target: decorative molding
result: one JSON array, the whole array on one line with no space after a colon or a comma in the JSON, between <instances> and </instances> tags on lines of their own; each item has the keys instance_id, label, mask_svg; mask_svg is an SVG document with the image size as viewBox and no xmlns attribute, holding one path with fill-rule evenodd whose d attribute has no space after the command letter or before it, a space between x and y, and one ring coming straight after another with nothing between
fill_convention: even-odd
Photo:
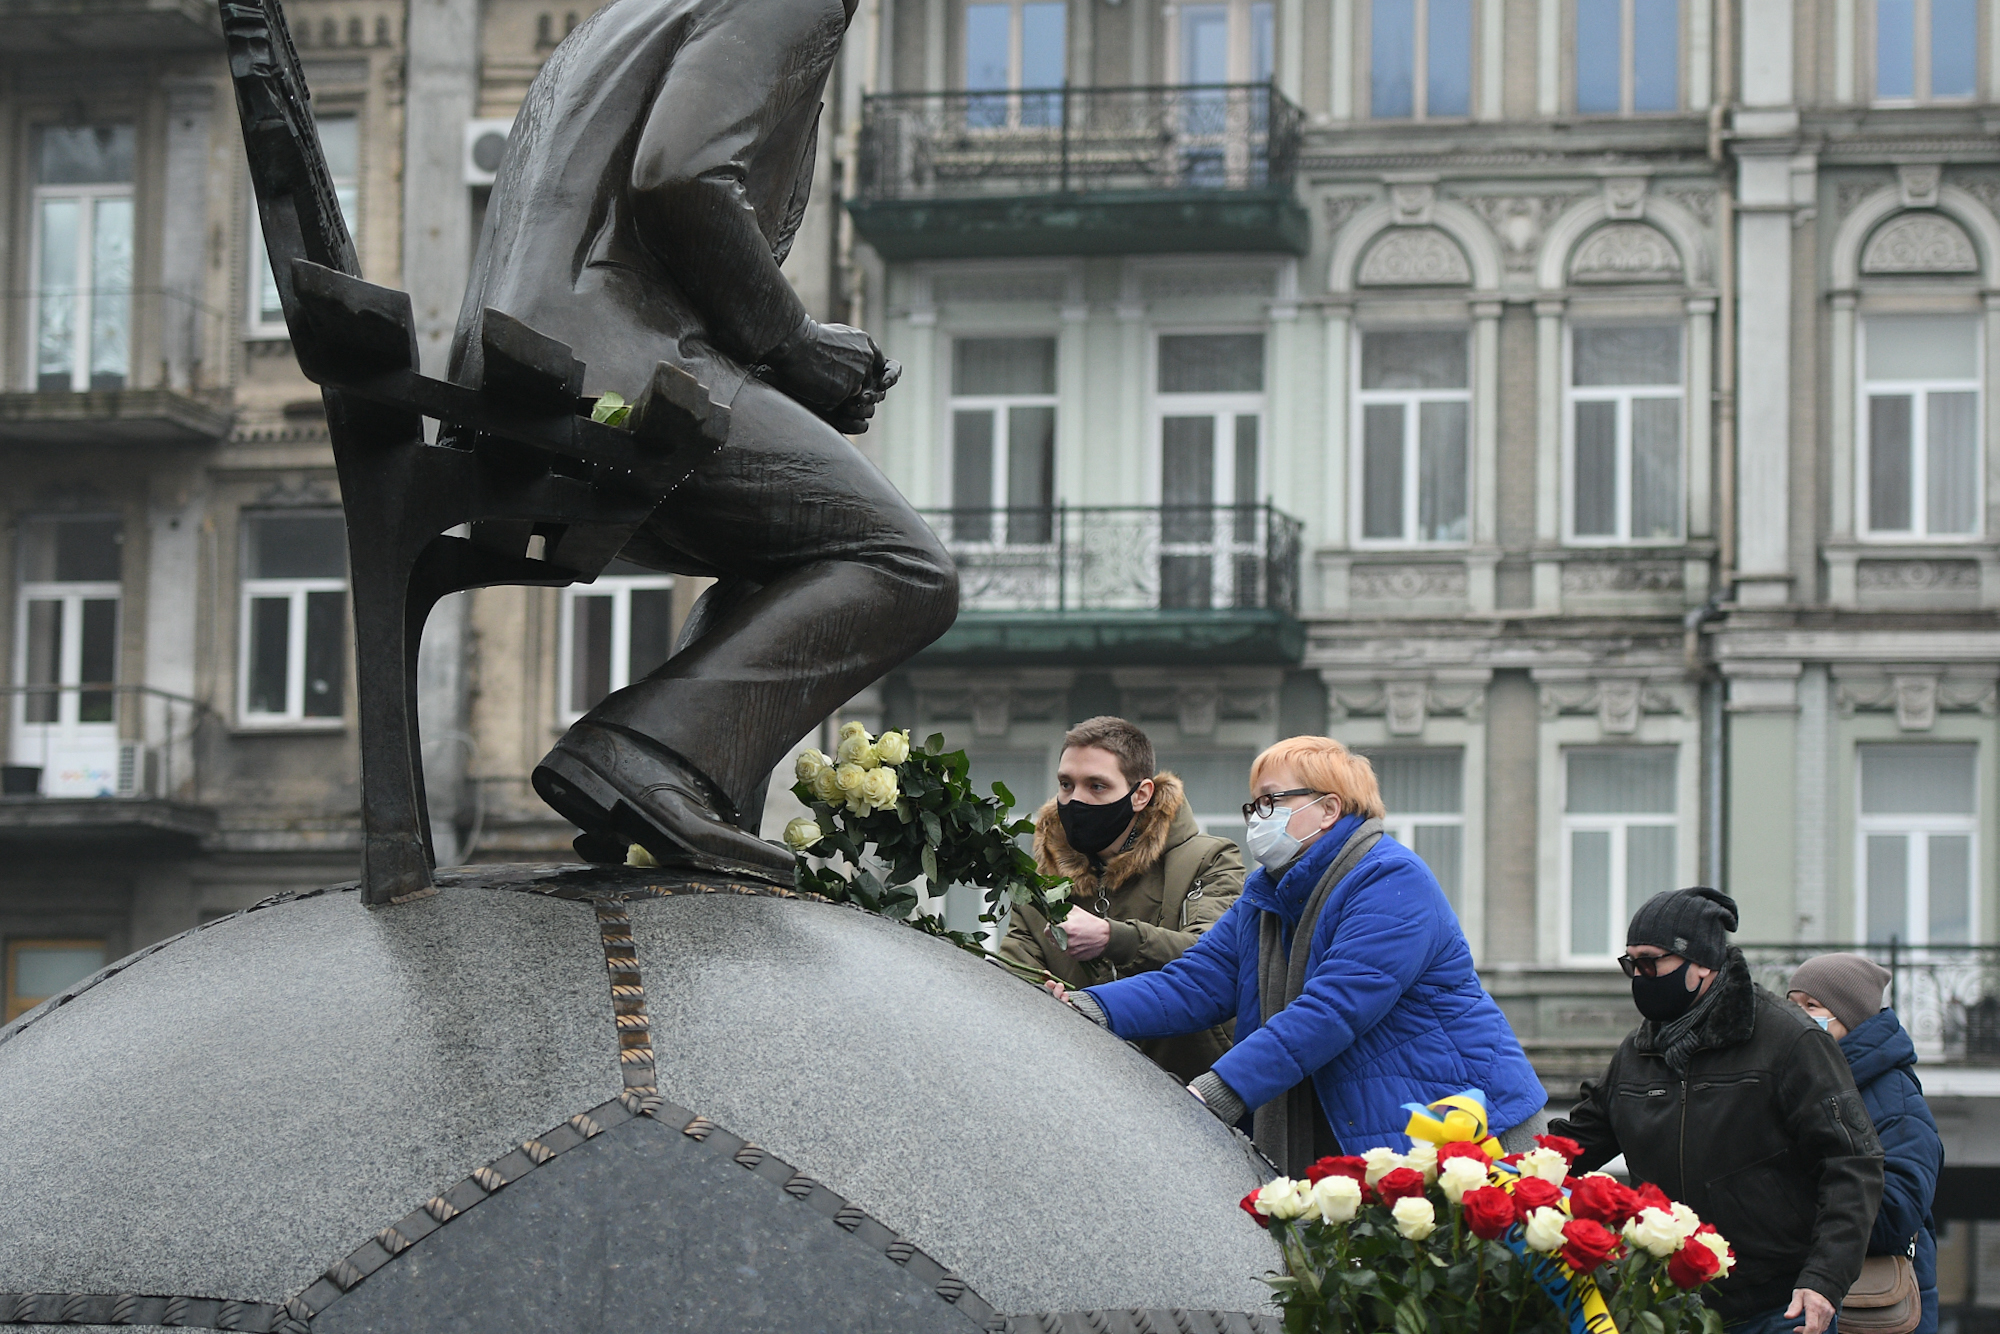
<instances>
[{"instance_id":1,"label":"decorative molding","mask_svg":"<svg viewBox=\"0 0 2000 1334\"><path fill-rule=\"evenodd\" d=\"M2000 179L1988 177L1970 177L1961 179L1955 177L1950 183L1972 196L1985 206L1988 212L2000 215Z\"/></svg>"},{"instance_id":2,"label":"decorative molding","mask_svg":"<svg viewBox=\"0 0 2000 1334\"><path fill-rule=\"evenodd\" d=\"M1460 716L1476 723L1484 718L1485 684L1440 682L1424 679L1398 679L1386 681L1337 681L1327 684L1331 718L1380 716L1391 735L1410 736L1421 734L1431 716Z\"/></svg>"},{"instance_id":3,"label":"decorative molding","mask_svg":"<svg viewBox=\"0 0 2000 1334\"><path fill-rule=\"evenodd\" d=\"M1978 255L1968 235L1956 222L1931 211L1898 214L1878 228L1866 243L1860 264L1864 274L1891 273L1949 273L1978 272Z\"/></svg>"},{"instance_id":4,"label":"decorative molding","mask_svg":"<svg viewBox=\"0 0 2000 1334\"><path fill-rule=\"evenodd\" d=\"M1686 188L1664 190L1657 192L1664 198L1680 206L1693 216L1705 227L1713 226L1715 219L1717 192L1711 188Z\"/></svg>"},{"instance_id":5,"label":"decorative molding","mask_svg":"<svg viewBox=\"0 0 2000 1334\"><path fill-rule=\"evenodd\" d=\"M1928 592L1977 593L1980 585L1979 566L1974 560L1916 560L1902 561L1862 560L1857 565L1856 586L1858 591L1888 593L1923 593Z\"/></svg>"},{"instance_id":6,"label":"decorative molding","mask_svg":"<svg viewBox=\"0 0 2000 1334\"><path fill-rule=\"evenodd\" d=\"M1851 717L1858 712L1893 712L1902 731L1931 731L1940 712L1976 712L1989 718L2000 714L2000 682L1990 676L1966 677L1907 671L1874 675L1838 675L1834 704L1842 717Z\"/></svg>"},{"instance_id":7,"label":"decorative molding","mask_svg":"<svg viewBox=\"0 0 2000 1334\"><path fill-rule=\"evenodd\" d=\"M1463 599L1467 596L1468 582L1466 566L1457 562L1445 564L1379 565L1355 565L1349 572L1349 595L1351 600L1404 602L1425 599Z\"/></svg>"},{"instance_id":8,"label":"decorative molding","mask_svg":"<svg viewBox=\"0 0 2000 1334\"><path fill-rule=\"evenodd\" d=\"M1470 265L1463 251L1447 234L1433 227L1405 227L1387 232L1369 249L1360 266L1356 281L1363 286L1401 286L1466 285L1472 281Z\"/></svg>"},{"instance_id":9,"label":"decorative molding","mask_svg":"<svg viewBox=\"0 0 2000 1334\"><path fill-rule=\"evenodd\" d=\"M938 273L932 277L932 304L951 302L1035 302L1055 305L1064 301L1068 290L1066 275L1058 272L1009 273L1004 271L959 273Z\"/></svg>"},{"instance_id":10,"label":"decorative molding","mask_svg":"<svg viewBox=\"0 0 2000 1334\"><path fill-rule=\"evenodd\" d=\"M1429 182L1395 182L1389 186L1389 198L1396 226L1429 226L1436 201L1436 185Z\"/></svg>"},{"instance_id":11,"label":"decorative molding","mask_svg":"<svg viewBox=\"0 0 2000 1334\"><path fill-rule=\"evenodd\" d=\"M1560 589L1563 596L1583 596L1638 593L1659 594L1681 592L1684 588L1684 568L1681 562L1652 561L1584 562L1571 560L1562 565Z\"/></svg>"},{"instance_id":12,"label":"decorative molding","mask_svg":"<svg viewBox=\"0 0 2000 1334\"><path fill-rule=\"evenodd\" d=\"M1614 219L1626 220L1637 219L1643 215L1647 184L1645 176L1610 176L1603 181L1603 194L1608 215Z\"/></svg>"},{"instance_id":13,"label":"decorative molding","mask_svg":"<svg viewBox=\"0 0 2000 1334\"><path fill-rule=\"evenodd\" d=\"M1464 201L1487 223L1502 244L1505 268L1512 272L1532 271L1540 243L1550 223L1575 203L1588 196L1578 193L1554 193L1545 195L1523 196L1484 195L1467 197Z\"/></svg>"},{"instance_id":14,"label":"decorative molding","mask_svg":"<svg viewBox=\"0 0 2000 1334\"><path fill-rule=\"evenodd\" d=\"M1249 721L1267 723L1276 717L1277 691L1270 685L1233 682L1226 676L1211 676L1160 683L1156 673L1142 673L1138 682L1120 673L1121 712L1135 721L1173 719L1185 736L1204 737L1213 735L1219 723Z\"/></svg>"},{"instance_id":15,"label":"decorative molding","mask_svg":"<svg viewBox=\"0 0 2000 1334\"><path fill-rule=\"evenodd\" d=\"M1143 267L1138 274L1138 295L1141 300L1243 296L1271 299L1277 295L1278 265L1266 262L1243 264L1201 264L1182 261L1171 266Z\"/></svg>"},{"instance_id":16,"label":"decorative molding","mask_svg":"<svg viewBox=\"0 0 2000 1334\"><path fill-rule=\"evenodd\" d=\"M1921 208L1934 207L1937 203L1942 174L1941 166L1935 163L1909 163L1896 166L1902 205L1907 208Z\"/></svg>"},{"instance_id":17,"label":"decorative molding","mask_svg":"<svg viewBox=\"0 0 2000 1334\"><path fill-rule=\"evenodd\" d=\"M1324 199L1323 207L1329 237L1336 234L1357 211L1376 202L1379 196L1346 194L1329 196Z\"/></svg>"},{"instance_id":18,"label":"decorative molding","mask_svg":"<svg viewBox=\"0 0 2000 1334\"><path fill-rule=\"evenodd\" d=\"M253 503L255 507L326 507L340 505L340 498L329 480L295 475L276 479L258 494Z\"/></svg>"},{"instance_id":19,"label":"decorative molding","mask_svg":"<svg viewBox=\"0 0 2000 1334\"><path fill-rule=\"evenodd\" d=\"M1661 231L1643 222L1615 222L1595 230L1574 251L1571 262L1571 281L1582 283L1613 283L1678 281L1683 273L1677 248Z\"/></svg>"},{"instance_id":20,"label":"decorative molding","mask_svg":"<svg viewBox=\"0 0 2000 1334\"><path fill-rule=\"evenodd\" d=\"M1836 221L1843 219L1849 214L1866 198L1889 187L1886 183L1878 179L1842 181L1837 187L1835 194L1835 209Z\"/></svg>"},{"instance_id":21,"label":"decorative molding","mask_svg":"<svg viewBox=\"0 0 2000 1334\"><path fill-rule=\"evenodd\" d=\"M1598 679L1545 681L1540 684L1540 714L1547 721L1563 715L1597 714L1601 731L1612 736L1634 734L1643 715L1693 715L1694 705L1691 692L1684 687L1632 677L1607 677Z\"/></svg>"}]
</instances>

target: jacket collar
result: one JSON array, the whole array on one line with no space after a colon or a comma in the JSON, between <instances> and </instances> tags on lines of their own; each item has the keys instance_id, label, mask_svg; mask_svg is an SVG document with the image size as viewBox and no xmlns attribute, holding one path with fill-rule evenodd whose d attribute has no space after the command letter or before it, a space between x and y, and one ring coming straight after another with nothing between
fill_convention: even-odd
<instances>
[{"instance_id":1,"label":"jacket collar","mask_svg":"<svg viewBox=\"0 0 2000 1334\"><path fill-rule=\"evenodd\" d=\"M1885 1008L1840 1039L1839 1044L1850 1065L1856 1085L1862 1086L1898 1067L1914 1066L1918 1062L1913 1041L1892 1009Z\"/></svg>"},{"instance_id":2,"label":"jacket collar","mask_svg":"<svg viewBox=\"0 0 2000 1334\"><path fill-rule=\"evenodd\" d=\"M1721 991L1702 1025L1698 1050L1730 1047L1748 1040L1755 1031L1758 993L1741 948L1731 946L1727 951L1723 967L1713 985ZM1640 1024L1635 1041L1638 1050L1649 1053L1657 1052L1655 1041L1661 1025L1646 1019Z\"/></svg>"},{"instance_id":3,"label":"jacket collar","mask_svg":"<svg viewBox=\"0 0 2000 1334\"><path fill-rule=\"evenodd\" d=\"M1356 814L1344 816L1314 842L1275 880L1267 869L1257 866L1246 879L1242 897L1260 911L1274 912L1288 924L1296 924L1313 890L1348 840L1366 818Z\"/></svg>"},{"instance_id":4,"label":"jacket collar","mask_svg":"<svg viewBox=\"0 0 2000 1334\"><path fill-rule=\"evenodd\" d=\"M1054 799L1047 802L1037 813L1033 852L1041 872L1069 877L1080 896L1110 893L1156 864L1166 851L1201 832L1187 806L1181 780L1167 771L1154 776L1155 795L1136 818L1134 830L1123 847L1101 863L1069 845Z\"/></svg>"}]
</instances>

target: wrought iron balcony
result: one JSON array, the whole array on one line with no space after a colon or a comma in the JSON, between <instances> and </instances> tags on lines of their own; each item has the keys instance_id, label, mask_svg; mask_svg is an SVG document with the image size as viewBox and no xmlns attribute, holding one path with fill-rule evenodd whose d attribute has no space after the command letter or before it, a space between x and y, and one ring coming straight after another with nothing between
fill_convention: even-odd
<instances>
[{"instance_id":1,"label":"wrought iron balcony","mask_svg":"<svg viewBox=\"0 0 2000 1334\"><path fill-rule=\"evenodd\" d=\"M1884 1000L1896 1009L1923 1061L2000 1066L2000 945L1903 945L1895 941L1878 945L1803 944L1742 946L1754 979L1773 993L1784 996L1791 971L1809 958L1826 953L1847 952L1863 954L1890 971L1892 978Z\"/></svg>"},{"instance_id":2,"label":"wrought iron balcony","mask_svg":"<svg viewBox=\"0 0 2000 1334\"><path fill-rule=\"evenodd\" d=\"M884 94L865 99L857 195L849 204L858 229L887 259L945 256L1275 250L1304 254L1309 239L1306 215L1292 191L1303 117L1269 82L1255 84Z\"/></svg>"},{"instance_id":3,"label":"wrought iron balcony","mask_svg":"<svg viewBox=\"0 0 2000 1334\"><path fill-rule=\"evenodd\" d=\"M199 762L209 730L220 720L202 701L147 685L76 684L0 686L10 717L11 742L5 767L0 767L0 838L43 844L97 843L106 840L197 840L215 828L216 812L204 799Z\"/></svg>"},{"instance_id":4,"label":"wrought iron balcony","mask_svg":"<svg viewBox=\"0 0 2000 1334\"><path fill-rule=\"evenodd\" d=\"M232 419L216 394L202 392L204 356L220 350L225 332L222 315L179 292L153 288L48 288L0 294L0 311L27 349L18 364L0 368L0 444L193 443L220 439L228 433Z\"/></svg>"},{"instance_id":5,"label":"wrought iron balcony","mask_svg":"<svg viewBox=\"0 0 2000 1334\"><path fill-rule=\"evenodd\" d=\"M1236 506L1054 507L927 511L926 516L953 554L961 579L959 621L928 657L1067 658L1082 654L1101 660L1289 661L1297 659L1300 522L1269 505Z\"/></svg>"}]
</instances>

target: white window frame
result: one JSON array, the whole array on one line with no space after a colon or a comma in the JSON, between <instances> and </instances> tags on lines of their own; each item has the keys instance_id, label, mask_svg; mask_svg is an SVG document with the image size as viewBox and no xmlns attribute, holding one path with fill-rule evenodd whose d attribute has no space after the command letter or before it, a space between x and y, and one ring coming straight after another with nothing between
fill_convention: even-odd
<instances>
[{"instance_id":1,"label":"white window frame","mask_svg":"<svg viewBox=\"0 0 2000 1334\"><path fill-rule=\"evenodd\" d=\"M351 651L347 642L352 613L349 577L337 576L274 578L241 577L238 602L237 715L239 726L249 729L341 730L347 723L345 695ZM343 663L341 709L332 716L308 716L305 711L308 618L308 594L333 591L343 595L341 626ZM251 709L251 660L254 647L251 610L254 599L287 598L288 602L286 709L282 712L258 712ZM286 517L282 511L246 511L240 518L240 533L259 517Z\"/></svg>"},{"instance_id":2,"label":"white window frame","mask_svg":"<svg viewBox=\"0 0 2000 1334\"><path fill-rule=\"evenodd\" d=\"M1166 83L1185 86L1189 55L1183 40L1182 11L1190 7L1221 7L1226 9L1227 43L1225 82L1235 84L1259 82L1273 77L1275 70L1259 71L1256 67L1255 12L1260 5L1264 8L1273 27L1273 60L1275 66L1276 12L1275 0L1193 0L1192 4L1167 6L1166 15L1169 28L1167 50L1173 60Z\"/></svg>"},{"instance_id":3,"label":"white window frame","mask_svg":"<svg viewBox=\"0 0 2000 1334\"><path fill-rule=\"evenodd\" d=\"M1468 35L1467 110L1462 113L1435 113L1431 112L1428 80L1430 61L1430 9L1435 0L1411 0L1414 6L1412 59L1414 67L1411 74L1412 110L1409 116L1376 116L1373 109L1375 76L1374 44L1377 35L1373 21L1372 0L1359 0L1358 14L1365 14L1368 34L1366 61L1368 84L1368 119L1385 122L1422 121L1460 122L1475 118L1481 90L1478 75L1481 18L1480 7L1476 3L1470 6L1471 31Z\"/></svg>"},{"instance_id":4,"label":"white window frame","mask_svg":"<svg viewBox=\"0 0 2000 1334\"><path fill-rule=\"evenodd\" d=\"M33 295L26 334L26 387L39 392L39 335L42 313L41 278L43 236L42 205L54 199L76 199L82 207L78 233L78 262L72 337L71 393L90 390L92 352L90 341L98 300L108 294L96 290L93 268L95 258L93 242L97 209L105 202L121 199L133 205L133 260L137 264L137 216L133 183L70 185L35 185L30 192L30 269ZM124 375L127 388L133 381L134 293L129 288L122 298L127 302L126 330L127 360Z\"/></svg>"},{"instance_id":5,"label":"white window frame","mask_svg":"<svg viewBox=\"0 0 2000 1334\"><path fill-rule=\"evenodd\" d=\"M1388 328L1373 330L1362 328L1350 341L1350 375L1354 390L1350 426L1350 462L1351 528L1357 549L1459 549L1470 545L1473 490L1472 407L1472 330L1463 328L1467 361L1467 385L1464 389L1386 390L1363 390L1363 343L1373 333L1406 332ZM1457 401L1466 404L1466 537L1454 540L1432 541L1410 536L1418 531L1422 500L1419 469L1420 405L1425 402ZM1404 472L1402 536L1388 538L1365 535L1366 408L1388 404L1402 405L1404 412L1403 468Z\"/></svg>"},{"instance_id":6,"label":"white window frame","mask_svg":"<svg viewBox=\"0 0 2000 1334\"><path fill-rule=\"evenodd\" d=\"M1707 0L1680 0L1677 10L1676 57L1674 75L1675 96L1672 108L1639 110L1635 106L1636 74L1636 0L1620 0L1619 106L1617 110L1582 110L1580 93L1575 83L1580 53L1576 49L1578 23L1575 4L1573 0L1569 9L1572 48L1565 73L1569 85L1571 105L1579 116L1646 116L1683 114L1687 104L1688 46L1687 22L1689 4L1705 4Z\"/></svg>"},{"instance_id":7,"label":"white window frame","mask_svg":"<svg viewBox=\"0 0 2000 1334\"><path fill-rule=\"evenodd\" d=\"M1939 96L1933 95L1932 28L1933 0L1912 0L1912 94L1906 97L1889 97L1880 95L1879 8L1875 0L1868 1L1853 18L1860 31L1861 47L1867 54L1865 76L1868 95L1863 101L1875 106L1898 107L1929 105L1963 105L1980 100L1980 67L1983 62L1974 54L1974 89L1970 93ZM1977 44L1979 23L1975 14L1975 31L1970 40ZM2000 21L1985 4L1988 9L1988 23Z\"/></svg>"},{"instance_id":8,"label":"white window frame","mask_svg":"<svg viewBox=\"0 0 2000 1334\"><path fill-rule=\"evenodd\" d=\"M1688 350L1687 331L1683 322L1663 320L1630 323L1636 326L1673 328L1680 341L1681 379L1674 385L1579 386L1574 383L1574 337L1579 328L1608 327L1610 322L1570 323L1565 326L1562 373L1563 391L1563 519L1566 544L1583 547L1675 547L1685 544L1688 526L1689 413L1687 400ZM1669 537L1632 537L1632 403L1638 399L1675 401L1679 403L1677 533ZM1576 405L1585 402L1614 402L1617 406L1615 477L1616 530L1612 535L1576 533Z\"/></svg>"},{"instance_id":9,"label":"white window frame","mask_svg":"<svg viewBox=\"0 0 2000 1334\"><path fill-rule=\"evenodd\" d=\"M28 693L16 691L11 712L16 762L39 763L50 747L71 743L116 740L118 728L118 702L114 692L113 719L104 723L79 720L83 685L115 686L117 682L85 682L80 679L82 646L82 606L85 601L108 600L114 604L114 655L122 657L117 648L123 627L122 583L118 581L40 581L20 583L16 588L14 682L26 686L29 644L29 605L34 602L56 602L61 606L60 651L56 684L57 716L53 722L31 722L27 717Z\"/></svg>"},{"instance_id":10,"label":"white window frame","mask_svg":"<svg viewBox=\"0 0 2000 1334\"><path fill-rule=\"evenodd\" d=\"M271 271L256 203L253 196L249 208L249 274L247 287L246 336L255 339L283 339L289 337L289 330L281 313L269 319L264 318L262 298L264 283ZM360 165L355 176L333 178L333 183L347 228L358 250L361 246ZM316 113L316 120L348 119L356 122L357 158L362 154L362 128L359 109L334 107Z\"/></svg>"},{"instance_id":11,"label":"white window frame","mask_svg":"<svg viewBox=\"0 0 2000 1334\"><path fill-rule=\"evenodd\" d=\"M1623 943L1617 940L1618 924L1627 921L1635 905L1629 901L1628 884L1627 834L1633 827L1665 827L1674 830L1675 884L1681 883L1680 866L1681 859L1681 813L1615 814L1575 814L1567 810L1568 758L1574 751L1596 749L1676 749L1680 747L1637 742L1629 746L1560 746L1557 751L1559 767L1559 840L1561 896L1560 953L1564 964L1595 964L1615 959ZM1605 953L1587 954L1575 952L1573 928L1575 894L1572 837L1575 832L1610 832L1608 905L1606 918L1612 928ZM1676 806L1681 795L1676 781ZM1685 755L1677 755L1677 765L1685 760Z\"/></svg>"},{"instance_id":12,"label":"white window frame","mask_svg":"<svg viewBox=\"0 0 2000 1334\"><path fill-rule=\"evenodd\" d=\"M1880 543L1967 543L1981 541L1984 535L1984 486L1988 445L1982 377L1930 380L1870 380L1866 378L1869 319L1863 315L1856 333L1855 502L1858 533L1862 541ZM1970 531L1934 533L1929 530L1927 422L1930 392L1973 392L1976 440L1974 522ZM1912 528L1900 530L1879 530L1873 527L1871 479L1872 421L1868 401L1876 394L1909 396L1912 400L1910 470ZM1974 366L1985 367L1985 320L1969 320L1975 331ZM1962 314L1956 311L1943 311L1941 317Z\"/></svg>"},{"instance_id":13,"label":"white window frame","mask_svg":"<svg viewBox=\"0 0 2000 1334\"><path fill-rule=\"evenodd\" d=\"M579 719L586 711L573 708L576 601L587 598L608 596L612 602L611 640L609 648L609 691L614 692L630 685L631 594L636 590L672 590L676 580L670 573L640 575L601 575L591 584L572 584L562 589L559 644L558 717L565 726Z\"/></svg>"},{"instance_id":14,"label":"white window frame","mask_svg":"<svg viewBox=\"0 0 2000 1334\"><path fill-rule=\"evenodd\" d=\"M1246 545L1236 541L1232 508L1262 504L1271 470L1269 387L1271 368L1271 339L1266 328L1220 327L1216 328L1156 328L1151 331L1147 383L1151 387L1150 448L1153 504L1164 507L1164 420L1170 417L1212 417L1215 430L1212 506L1216 528L1214 536L1201 547L1213 557L1210 607L1234 606L1234 556L1260 554L1258 544ZM1158 389L1160 340L1165 337L1242 335L1254 334L1263 340L1264 390L1253 392L1163 392ZM1250 498L1235 495L1235 424L1237 416L1254 415L1257 421L1257 480ZM1174 555L1163 540L1160 554Z\"/></svg>"},{"instance_id":15,"label":"white window frame","mask_svg":"<svg viewBox=\"0 0 2000 1334\"><path fill-rule=\"evenodd\" d=\"M1965 835L1969 840L1968 869L1968 943L1980 942L1981 856L1979 818L1981 795L1979 788L1982 758L1975 749L1971 813L1956 815L1862 814L1864 772L1868 742L1857 747L1854 784L1856 820L1854 849L1855 887L1855 939L1867 942L1869 926L1869 865L1867 847L1869 836L1898 835L1907 837L1905 929L1899 944L1914 947L1929 945L1929 892L1928 855L1932 835Z\"/></svg>"},{"instance_id":16,"label":"white window frame","mask_svg":"<svg viewBox=\"0 0 2000 1334\"><path fill-rule=\"evenodd\" d=\"M992 411L994 428L989 494L993 497L992 509L1003 512L1010 507L1011 411L1017 408L1048 408L1055 411L1059 443L1061 414L1058 393L995 395L949 393L952 360L946 360L947 395L943 436L945 459L943 508L955 514L957 470L956 443L956 419L959 412ZM960 537L954 517L951 543L952 547L1013 548L1040 547L1050 544L1024 544L1008 542L1004 516L991 526L992 537L986 542ZM958 342L995 338L1046 339L1055 345L1057 373L1060 378L1060 338L1051 332L1011 331L1004 333L959 333L950 339L954 357ZM1050 466L1051 506L1059 505L1056 449L1052 451Z\"/></svg>"},{"instance_id":17,"label":"white window frame","mask_svg":"<svg viewBox=\"0 0 2000 1334\"><path fill-rule=\"evenodd\" d=\"M1456 752L1459 763L1459 810L1455 812L1401 812L1389 809L1383 817L1384 831L1418 856L1415 835L1417 828L1453 828L1459 831L1459 883L1453 911L1464 918L1467 889L1466 803L1467 747L1456 745L1431 746L1370 746L1369 750L1376 753L1425 751ZM1448 902L1453 896L1447 893Z\"/></svg>"},{"instance_id":18,"label":"white window frame","mask_svg":"<svg viewBox=\"0 0 2000 1334\"><path fill-rule=\"evenodd\" d=\"M1025 24L1023 11L1026 4L1054 2L1051 0L968 0L960 9L960 40L961 84L969 93L998 94L1000 89L970 89L969 22L964 15L975 4L1001 5L1009 9L1009 24L1006 92L1024 91ZM1065 3L1062 62L1065 77L1061 82L1066 83L1070 45L1069 14ZM1019 99L1010 99L1009 127L1019 125Z\"/></svg>"}]
</instances>

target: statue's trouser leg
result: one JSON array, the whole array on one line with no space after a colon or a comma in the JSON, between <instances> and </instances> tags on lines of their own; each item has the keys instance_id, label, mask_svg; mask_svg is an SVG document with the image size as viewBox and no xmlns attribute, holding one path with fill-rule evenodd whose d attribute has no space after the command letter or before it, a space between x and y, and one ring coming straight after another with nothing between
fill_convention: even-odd
<instances>
[{"instance_id":1,"label":"statue's trouser leg","mask_svg":"<svg viewBox=\"0 0 2000 1334\"><path fill-rule=\"evenodd\" d=\"M581 721L614 725L644 735L691 763L736 805L746 805L775 765L802 736L852 696L942 634L957 614L957 576L950 557L929 527L880 471L847 439L787 396L752 380L733 404L729 441L648 520L648 536L688 557L690 564L761 585L747 595L720 598L711 624L649 677L610 696Z\"/></svg>"}]
</instances>

